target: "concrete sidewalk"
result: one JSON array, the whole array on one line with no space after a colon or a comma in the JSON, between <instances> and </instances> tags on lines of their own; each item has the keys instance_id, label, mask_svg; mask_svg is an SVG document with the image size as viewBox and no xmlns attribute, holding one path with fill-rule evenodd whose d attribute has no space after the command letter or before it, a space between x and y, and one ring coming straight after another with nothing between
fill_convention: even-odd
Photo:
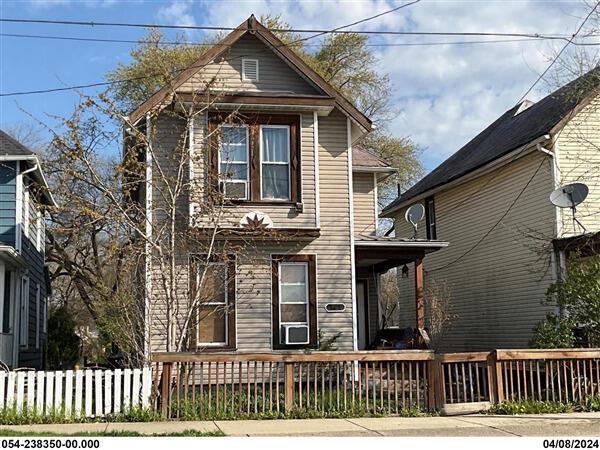
<instances>
[{"instance_id":1,"label":"concrete sidewalk","mask_svg":"<svg viewBox=\"0 0 600 450\"><path fill-rule=\"evenodd\" d=\"M383 418L259 420L219 421L183 421L140 423L101 423L50 425L0 426L0 437L3 429L10 429L25 432L52 432L68 434L81 432L124 431L134 431L144 434L174 433L192 429L200 431L221 431L228 436L591 436L600 437L600 413L573 413L567 414L512 416L495 416L475 415L448 417L429 417L409 418L389 417Z\"/></svg>"}]
</instances>

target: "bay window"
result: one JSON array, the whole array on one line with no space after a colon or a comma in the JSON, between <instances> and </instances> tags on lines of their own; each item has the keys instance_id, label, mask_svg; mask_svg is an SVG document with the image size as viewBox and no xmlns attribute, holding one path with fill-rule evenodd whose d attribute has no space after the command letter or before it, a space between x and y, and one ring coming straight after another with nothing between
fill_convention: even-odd
<instances>
[{"instance_id":1,"label":"bay window","mask_svg":"<svg viewBox=\"0 0 600 450\"><path fill-rule=\"evenodd\" d=\"M272 262L272 272L273 322L272 326L273 332L273 349L290 348L315 347L317 331L316 322L316 267L314 255L274 255Z\"/></svg>"},{"instance_id":2,"label":"bay window","mask_svg":"<svg viewBox=\"0 0 600 450\"><path fill-rule=\"evenodd\" d=\"M298 205L301 201L300 116L289 114L251 114L233 118L212 112L209 116L210 145L209 150L209 173L212 183L225 198L233 203Z\"/></svg>"}]
</instances>

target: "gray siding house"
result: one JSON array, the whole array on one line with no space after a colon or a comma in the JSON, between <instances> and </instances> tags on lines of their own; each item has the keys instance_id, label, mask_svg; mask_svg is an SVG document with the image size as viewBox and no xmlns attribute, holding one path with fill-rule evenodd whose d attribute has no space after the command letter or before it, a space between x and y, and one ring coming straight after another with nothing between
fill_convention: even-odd
<instances>
[{"instance_id":1,"label":"gray siding house","mask_svg":"<svg viewBox=\"0 0 600 450\"><path fill-rule=\"evenodd\" d=\"M10 368L25 367L41 369L45 364L45 352L47 333L47 301L48 285L45 269L44 249L45 245L45 207L55 205L43 175L38 157L30 150L0 129L0 361Z\"/></svg>"},{"instance_id":2,"label":"gray siding house","mask_svg":"<svg viewBox=\"0 0 600 450\"><path fill-rule=\"evenodd\" d=\"M202 234L217 229L218 248L235 248L223 262L194 263L204 243L177 243L177 264L169 270L177 274L177 301L165 288L165 267L156 251L147 251L145 286L147 353L170 351L182 332L188 335L186 351L273 352L297 349L319 349L323 340L336 337L335 349L345 351L369 349L379 327L378 274L406 262L421 262L425 254L447 244L434 241L414 241L377 237L377 183L394 169L380 159L355 145L372 129L371 121L252 16L130 115L129 120L150 138L142 159L146 162L145 185L140 188L138 199L145 207L148 233L160 233L164 228L164 191L160 187L165 175L172 178L178 169L173 162L179 143L183 143L188 153L190 185L189 194L177 209L178 224ZM170 329L168 322L187 313L198 290L210 300L199 305L188 328ZM212 197L225 200L216 220L205 211ZM188 122L173 112L193 110L199 112ZM199 289L196 284L204 272L210 280ZM247 226L258 221L266 226L257 231ZM422 290L418 290L417 301L421 301Z\"/></svg>"},{"instance_id":3,"label":"gray siding house","mask_svg":"<svg viewBox=\"0 0 600 450\"><path fill-rule=\"evenodd\" d=\"M526 100L510 109L449 158L384 209L381 216L395 219L396 237L409 236L413 229L403 220L406 209L418 202L425 206L427 215L420 229L421 237L446 240L452 244L428 258L424 265L426 291L442 287L445 295L451 299L448 313L457 317L443 335L442 349L464 351L527 347L535 324L557 308L544 303L548 287L564 275L567 252L582 249L588 254L600 251L600 128L600 69L595 69L534 103ZM587 199L576 208L580 225L573 223L570 209L561 209L551 203L549 197L554 188L575 182L585 183L590 190ZM403 319L415 309L412 300L414 286L399 277ZM415 269L409 264L409 272Z\"/></svg>"}]
</instances>

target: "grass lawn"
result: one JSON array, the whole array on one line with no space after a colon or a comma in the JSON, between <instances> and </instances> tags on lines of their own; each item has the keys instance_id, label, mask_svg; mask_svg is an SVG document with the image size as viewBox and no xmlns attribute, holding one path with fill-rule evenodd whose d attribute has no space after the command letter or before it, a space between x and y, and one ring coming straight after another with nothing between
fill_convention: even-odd
<instances>
[{"instance_id":1,"label":"grass lawn","mask_svg":"<svg viewBox=\"0 0 600 450\"><path fill-rule=\"evenodd\" d=\"M0 436L3 437L142 437L146 436L175 437L206 437L225 436L225 434L219 431L215 432L202 432L190 429L175 433L153 434L146 434L130 431L87 432L68 434L63 434L52 432L26 432L0 428Z\"/></svg>"}]
</instances>

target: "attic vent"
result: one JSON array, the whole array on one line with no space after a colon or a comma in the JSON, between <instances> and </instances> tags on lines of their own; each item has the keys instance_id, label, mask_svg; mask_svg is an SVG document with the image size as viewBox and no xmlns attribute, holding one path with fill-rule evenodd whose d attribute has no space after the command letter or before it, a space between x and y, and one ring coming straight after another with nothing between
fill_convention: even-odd
<instances>
[{"instance_id":1,"label":"attic vent","mask_svg":"<svg viewBox=\"0 0 600 450\"><path fill-rule=\"evenodd\" d=\"M515 116L516 116L530 107L534 104L534 102L529 100L524 100L519 106L517 110L514 115Z\"/></svg>"},{"instance_id":2,"label":"attic vent","mask_svg":"<svg viewBox=\"0 0 600 450\"><path fill-rule=\"evenodd\" d=\"M258 59L250 59L242 58L242 81L259 81L259 64Z\"/></svg>"}]
</instances>

